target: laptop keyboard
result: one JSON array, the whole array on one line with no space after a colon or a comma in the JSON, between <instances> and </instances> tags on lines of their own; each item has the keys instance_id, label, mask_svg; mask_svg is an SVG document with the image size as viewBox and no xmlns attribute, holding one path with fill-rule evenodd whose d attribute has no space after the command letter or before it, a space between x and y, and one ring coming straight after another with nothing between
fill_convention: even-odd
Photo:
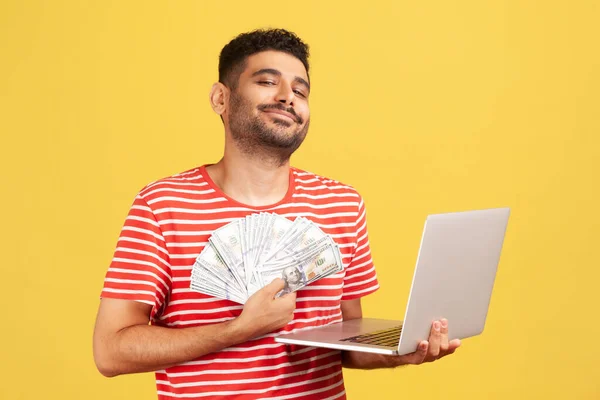
<instances>
[{"instance_id":1,"label":"laptop keyboard","mask_svg":"<svg viewBox=\"0 0 600 400\"><path fill-rule=\"evenodd\" d=\"M391 347L397 347L399 342L402 326L397 326L389 329L377 331L369 333L351 337L343 339L341 341L382 346Z\"/></svg>"}]
</instances>

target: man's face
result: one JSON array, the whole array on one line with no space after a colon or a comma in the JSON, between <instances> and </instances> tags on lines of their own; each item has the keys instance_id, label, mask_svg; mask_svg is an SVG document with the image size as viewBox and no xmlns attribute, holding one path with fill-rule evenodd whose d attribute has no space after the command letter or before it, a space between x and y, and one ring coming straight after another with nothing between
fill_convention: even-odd
<instances>
[{"instance_id":1,"label":"man's face","mask_svg":"<svg viewBox=\"0 0 600 400\"><path fill-rule=\"evenodd\" d=\"M295 268L291 267L284 270L284 276L286 281L290 284L296 284L300 282L301 280L301 275L299 271Z\"/></svg>"},{"instance_id":2,"label":"man's face","mask_svg":"<svg viewBox=\"0 0 600 400\"><path fill-rule=\"evenodd\" d=\"M259 150L266 151L281 163L285 162L304 140L309 126L310 116L308 100L310 90L306 71L301 61L289 54L275 51L265 51L248 57L245 69L240 76L236 88L231 91L229 105L226 112L232 137L243 150L252 154Z\"/></svg>"}]
</instances>

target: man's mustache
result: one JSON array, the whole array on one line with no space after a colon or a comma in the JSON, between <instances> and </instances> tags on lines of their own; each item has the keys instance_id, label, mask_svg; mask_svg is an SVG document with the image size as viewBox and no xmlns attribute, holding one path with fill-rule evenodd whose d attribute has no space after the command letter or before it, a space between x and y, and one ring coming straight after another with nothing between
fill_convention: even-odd
<instances>
[{"instance_id":1,"label":"man's mustache","mask_svg":"<svg viewBox=\"0 0 600 400\"><path fill-rule=\"evenodd\" d=\"M298 124L302 124L303 123L303 119L299 116L296 114L295 110L291 107L287 108L281 104L264 104L260 105L257 107L260 111L264 111L268 109L276 109L287 112L294 116L295 119Z\"/></svg>"}]
</instances>

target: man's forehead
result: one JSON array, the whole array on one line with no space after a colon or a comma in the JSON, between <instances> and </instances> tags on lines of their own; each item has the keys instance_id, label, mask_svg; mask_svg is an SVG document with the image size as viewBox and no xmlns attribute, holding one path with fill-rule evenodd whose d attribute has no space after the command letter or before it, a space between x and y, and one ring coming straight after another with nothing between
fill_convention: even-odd
<instances>
[{"instance_id":1,"label":"man's forehead","mask_svg":"<svg viewBox=\"0 0 600 400\"><path fill-rule=\"evenodd\" d=\"M296 57L287 53L278 51L269 50L250 55L246 62L246 68L243 74L251 77L256 72L262 70L277 70L283 75L288 75L293 78L298 77L308 81L308 76L303 63Z\"/></svg>"}]
</instances>

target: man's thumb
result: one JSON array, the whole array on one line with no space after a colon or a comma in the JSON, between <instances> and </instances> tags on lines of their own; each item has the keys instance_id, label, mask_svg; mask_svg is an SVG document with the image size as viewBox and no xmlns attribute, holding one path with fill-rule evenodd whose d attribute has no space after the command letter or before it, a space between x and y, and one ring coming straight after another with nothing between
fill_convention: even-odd
<instances>
[{"instance_id":1,"label":"man's thumb","mask_svg":"<svg viewBox=\"0 0 600 400\"><path fill-rule=\"evenodd\" d=\"M281 278L276 278L264 288L269 292L269 294L273 296L283 289L285 286L285 281Z\"/></svg>"}]
</instances>

